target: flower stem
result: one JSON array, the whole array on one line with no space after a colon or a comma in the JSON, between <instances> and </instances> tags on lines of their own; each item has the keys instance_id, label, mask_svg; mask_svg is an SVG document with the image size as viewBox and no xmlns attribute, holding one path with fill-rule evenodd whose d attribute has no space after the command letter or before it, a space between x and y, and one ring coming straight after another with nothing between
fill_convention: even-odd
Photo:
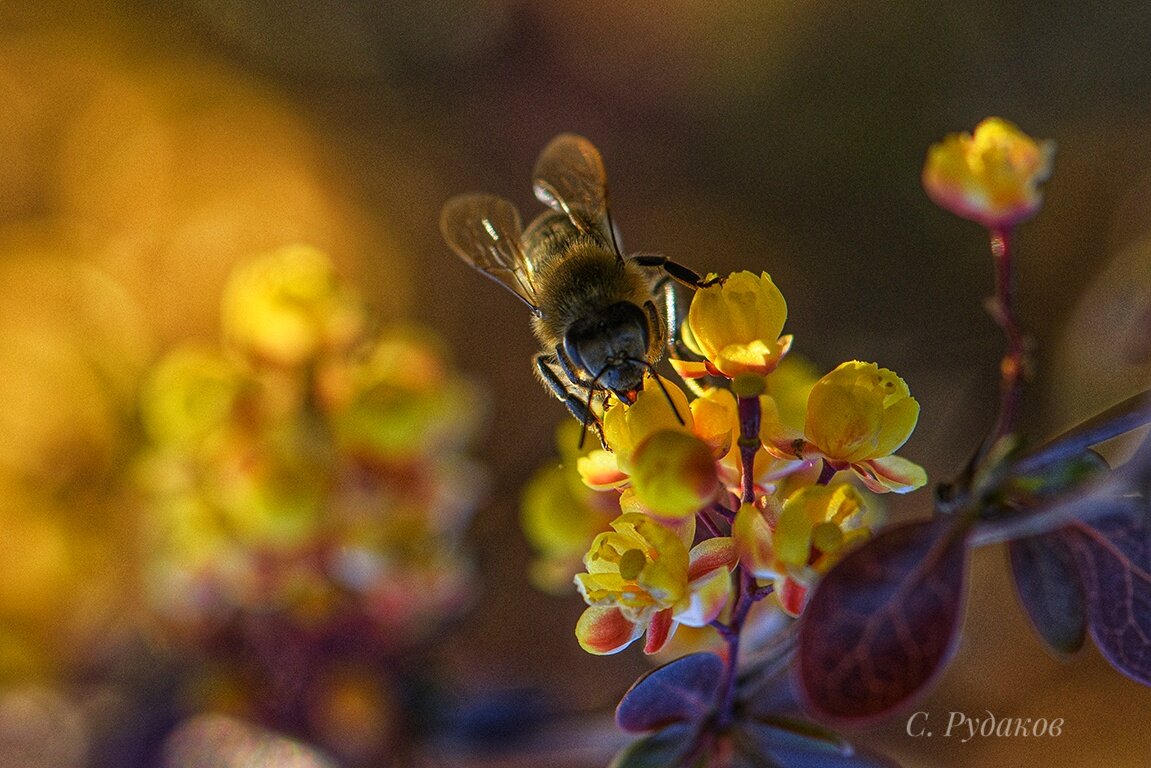
<instances>
[{"instance_id":1,"label":"flower stem","mask_svg":"<svg viewBox=\"0 0 1151 768\"><path fill-rule=\"evenodd\" d=\"M755 499L754 480L754 459L761 445L759 434L762 412L759 396L738 396L738 411L740 427L739 445L742 469L741 484L741 503L753 503Z\"/></svg>"},{"instance_id":2,"label":"flower stem","mask_svg":"<svg viewBox=\"0 0 1151 768\"><path fill-rule=\"evenodd\" d=\"M838 470L825 459L822 464L820 474L816 481L816 485L824 486L828 485L833 477L837 474Z\"/></svg>"},{"instance_id":3,"label":"flower stem","mask_svg":"<svg viewBox=\"0 0 1151 768\"><path fill-rule=\"evenodd\" d=\"M990 309L993 316L1006 336L1007 348L1001 362L1001 392L999 413L989 446L1016 429L1023 386L1028 364L1026 357L1025 336L1015 314L1015 286L1012 241L1013 230L1009 227L992 229L990 235L991 249L995 264L996 290Z\"/></svg>"},{"instance_id":4,"label":"flower stem","mask_svg":"<svg viewBox=\"0 0 1151 768\"><path fill-rule=\"evenodd\" d=\"M756 587L755 579L740 565L736 565L734 573L735 583L734 606L729 620L726 624L716 623L716 627L728 645L726 664L718 691L716 718L716 728L721 731L734 721L735 695L740 640L743 626L752 605L770 593ZM740 427L739 445L742 466L741 485L741 503L755 503L754 463L760 444L759 432L762 413L758 393L737 396Z\"/></svg>"}]
</instances>

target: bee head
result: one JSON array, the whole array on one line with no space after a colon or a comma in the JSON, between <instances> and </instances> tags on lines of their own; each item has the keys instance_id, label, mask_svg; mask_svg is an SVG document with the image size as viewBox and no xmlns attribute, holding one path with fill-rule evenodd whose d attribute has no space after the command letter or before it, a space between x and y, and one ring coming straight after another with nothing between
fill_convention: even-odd
<instances>
[{"instance_id":1,"label":"bee head","mask_svg":"<svg viewBox=\"0 0 1151 768\"><path fill-rule=\"evenodd\" d=\"M612 304L573 323L564 335L563 343L564 351L574 365L604 388L616 392L629 392L642 388L643 375L649 366L647 355L651 336L648 317L642 309L634 303L624 301Z\"/></svg>"}]
</instances>

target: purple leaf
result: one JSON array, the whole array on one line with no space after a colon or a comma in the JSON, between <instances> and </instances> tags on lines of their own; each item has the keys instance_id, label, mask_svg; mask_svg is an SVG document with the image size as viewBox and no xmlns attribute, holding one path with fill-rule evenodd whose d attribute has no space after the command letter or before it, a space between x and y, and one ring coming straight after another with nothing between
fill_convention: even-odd
<instances>
[{"instance_id":1,"label":"purple leaf","mask_svg":"<svg viewBox=\"0 0 1151 768\"><path fill-rule=\"evenodd\" d=\"M967 529L951 518L942 517L890 527L847 556L821 580L802 618L798 655L798 677L802 695L811 709L828 718L856 722L878 719L922 693L939 673L956 645L965 594Z\"/></svg>"},{"instance_id":2,"label":"purple leaf","mask_svg":"<svg viewBox=\"0 0 1151 768\"><path fill-rule=\"evenodd\" d=\"M1072 552L1068 545L1065 532L1058 530L1053 532L1009 541L1008 550L1018 598L1026 611L1034 628L1047 645L1059 654L1072 654L1081 648L1085 638L1087 622L1087 600Z\"/></svg>"},{"instance_id":3,"label":"purple leaf","mask_svg":"<svg viewBox=\"0 0 1151 768\"><path fill-rule=\"evenodd\" d=\"M635 682L621 700L616 711L616 722L622 729L632 732L646 732L671 724L699 720L715 707L725 662L718 656L710 653L694 653L680 658L649 672Z\"/></svg>"},{"instance_id":4,"label":"purple leaf","mask_svg":"<svg viewBox=\"0 0 1151 768\"><path fill-rule=\"evenodd\" d=\"M1089 521L1076 521L1061 531L1078 567L1088 602L1088 626L1095 642L1104 656L1117 670L1146 685L1151 685L1151 527L1145 500L1127 497L1101 501L1114 507L1104 512L1092 512Z\"/></svg>"}]
</instances>

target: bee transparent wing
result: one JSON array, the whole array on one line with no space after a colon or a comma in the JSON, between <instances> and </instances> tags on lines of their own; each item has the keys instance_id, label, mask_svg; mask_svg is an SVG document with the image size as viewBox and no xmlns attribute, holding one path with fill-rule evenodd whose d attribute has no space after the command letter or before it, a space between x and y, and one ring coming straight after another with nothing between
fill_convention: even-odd
<instances>
[{"instance_id":1,"label":"bee transparent wing","mask_svg":"<svg viewBox=\"0 0 1151 768\"><path fill-rule=\"evenodd\" d=\"M468 264L507 287L538 314L538 305L536 285L536 266L526 255L521 244L522 224L518 211L512 203L496 196L484 194L467 194L451 198L443 208L440 221L441 233L453 250Z\"/></svg>"},{"instance_id":2,"label":"bee transparent wing","mask_svg":"<svg viewBox=\"0 0 1151 768\"><path fill-rule=\"evenodd\" d=\"M584 234L599 239L609 246L615 243L608 211L606 174L600 153L586 138L573 134L561 134L552 140L539 155L533 174L533 188L537 199L554 210L565 214L576 228Z\"/></svg>"}]
</instances>

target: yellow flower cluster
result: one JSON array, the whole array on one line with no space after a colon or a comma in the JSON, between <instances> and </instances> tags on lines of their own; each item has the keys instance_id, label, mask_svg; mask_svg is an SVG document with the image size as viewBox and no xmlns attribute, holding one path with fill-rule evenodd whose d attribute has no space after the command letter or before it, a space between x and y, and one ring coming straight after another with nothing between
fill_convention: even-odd
<instances>
[{"instance_id":1,"label":"yellow flower cluster","mask_svg":"<svg viewBox=\"0 0 1151 768\"><path fill-rule=\"evenodd\" d=\"M593 653L616 653L646 633L645 652L659 652L677 626L706 626L732 609L732 571L740 566L763 588L773 586L779 607L793 616L801 611L808 588L853 545L868 535L874 512L868 493L908 492L927 482L921 467L893 454L908 440L918 420L919 407L902 378L874 364L850 360L820 378L809 363L787 357L793 337L783 334L787 310L783 296L767 273L738 272L695 292L681 334L691 358L672 360L673 367L691 387L693 399L673 381L649 376L631 403L610 399L603 414L604 447L568 458L567 478L572 464L597 499L596 536L583 557L584 572L574 574L576 585L589 606L575 628L581 646ZM564 524L568 569L575 549L574 523ZM603 494L615 492L614 521L603 516ZM537 527L532 538L538 542L547 538Z\"/></svg>"},{"instance_id":2,"label":"yellow flower cluster","mask_svg":"<svg viewBox=\"0 0 1151 768\"><path fill-rule=\"evenodd\" d=\"M308 247L282 249L237 268L223 295L223 347L191 346L173 351L153 368L142 393L141 412L149 443L135 473L149 500L148 547L152 606L168 621L187 628L209 627L230 616L274 614L291 623L316 628L357 615L399 648L429 634L469 601L472 565L461 549L462 534L484 479L463 452L476 427L477 402L472 386L450 370L437 340L424 330L395 326L369 337L363 308L341 281L326 256Z\"/></svg>"}]
</instances>

